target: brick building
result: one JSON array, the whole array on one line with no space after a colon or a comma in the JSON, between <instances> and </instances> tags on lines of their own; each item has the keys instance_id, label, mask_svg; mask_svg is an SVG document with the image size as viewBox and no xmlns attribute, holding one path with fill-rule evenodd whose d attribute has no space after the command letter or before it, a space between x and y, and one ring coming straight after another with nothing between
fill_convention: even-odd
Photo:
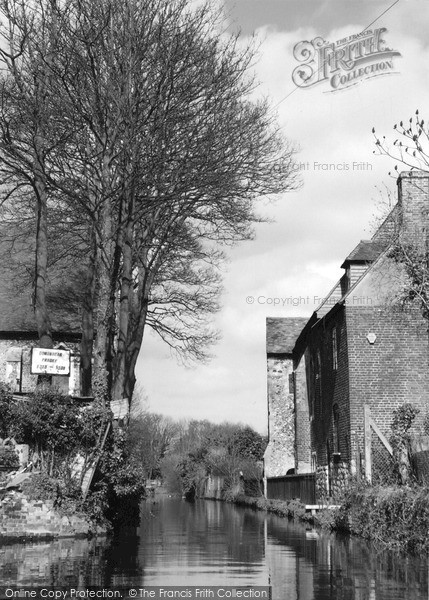
<instances>
[{"instance_id":1,"label":"brick building","mask_svg":"<svg viewBox=\"0 0 429 600\"><path fill-rule=\"evenodd\" d=\"M360 242L341 264L345 273L303 327L301 319L267 319L268 402L270 443L266 454L265 469L267 477L285 475L294 462L295 473L317 472L318 496L335 496L349 474L363 474L365 467L364 405L368 406L372 419L382 435L388 439L393 409L410 402L420 410L416 428L429 410L428 325L417 306L402 308L396 300L406 277L401 266L392 258L392 243L398 239L404 244L425 247L429 228L429 173L405 172L398 179L398 203L371 239ZM277 347L284 350L283 359L274 351ZM383 451L376 453L373 440L373 457L381 456ZM278 431L284 431L282 439L278 435Z\"/></svg>"}]
</instances>

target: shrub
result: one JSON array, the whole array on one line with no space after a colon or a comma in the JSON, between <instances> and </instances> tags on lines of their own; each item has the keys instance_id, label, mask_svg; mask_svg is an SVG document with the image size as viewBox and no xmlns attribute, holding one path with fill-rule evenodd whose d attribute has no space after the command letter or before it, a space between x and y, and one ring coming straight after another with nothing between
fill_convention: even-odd
<instances>
[{"instance_id":1,"label":"shrub","mask_svg":"<svg viewBox=\"0 0 429 600\"><path fill-rule=\"evenodd\" d=\"M81 505L82 510L88 517L92 521L96 524L108 525L106 517L109 511L108 490L108 484L104 482L99 482L95 488L90 492L85 500Z\"/></svg>"},{"instance_id":2,"label":"shrub","mask_svg":"<svg viewBox=\"0 0 429 600\"><path fill-rule=\"evenodd\" d=\"M411 552L426 552L429 548L429 541L427 534L429 527L429 490L426 486L421 488L407 486L371 487L367 485L354 483L350 486L346 493L340 509L332 511L330 527L334 529L344 529L353 534L382 544L387 547L400 549Z\"/></svg>"},{"instance_id":3,"label":"shrub","mask_svg":"<svg viewBox=\"0 0 429 600\"><path fill-rule=\"evenodd\" d=\"M145 478L145 472L142 466L131 463L129 454L127 450L127 432L118 428L110 438L107 446L103 451L99 465L99 471L103 476L103 480L111 487L114 494L119 498L129 496L137 496L141 497L144 495L146 479Z\"/></svg>"},{"instance_id":4,"label":"shrub","mask_svg":"<svg viewBox=\"0 0 429 600\"><path fill-rule=\"evenodd\" d=\"M286 517L295 520L310 520L312 516L306 513L305 505L298 500L289 500L289 501L274 499L268 499L264 497L249 497L243 494L235 496L233 502L239 505L248 507L273 513L281 517Z\"/></svg>"},{"instance_id":5,"label":"shrub","mask_svg":"<svg viewBox=\"0 0 429 600\"><path fill-rule=\"evenodd\" d=\"M50 477L45 473L36 473L31 475L31 477L22 483L22 489L24 493L29 500L50 500L55 503L60 493L59 490L59 481L55 478Z\"/></svg>"},{"instance_id":6,"label":"shrub","mask_svg":"<svg viewBox=\"0 0 429 600\"><path fill-rule=\"evenodd\" d=\"M393 471L398 483L408 484L411 472L409 443L411 435L410 431L416 416L420 411L409 403L405 403L401 406L393 411L393 419L391 425L391 433L390 440L393 450Z\"/></svg>"},{"instance_id":7,"label":"shrub","mask_svg":"<svg viewBox=\"0 0 429 600\"><path fill-rule=\"evenodd\" d=\"M314 519L315 524L323 528L323 529L334 530L338 529L341 530L345 529L348 530L347 526L344 525L343 520L343 515L341 509L333 508L325 508L317 512Z\"/></svg>"},{"instance_id":8,"label":"shrub","mask_svg":"<svg viewBox=\"0 0 429 600\"><path fill-rule=\"evenodd\" d=\"M11 415L12 397L12 393L8 386L1 382L0 383L0 437L10 437L10 427L12 418Z\"/></svg>"},{"instance_id":9,"label":"shrub","mask_svg":"<svg viewBox=\"0 0 429 600\"><path fill-rule=\"evenodd\" d=\"M79 407L71 398L60 393L54 388L40 387L26 400L20 400L13 405L11 410L12 422L10 427L11 433L20 442L29 444L32 449L37 451L40 461L41 468L52 476L57 476L62 469L64 461L68 463L74 459L79 446L79 439L82 427L80 417Z\"/></svg>"},{"instance_id":10,"label":"shrub","mask_svg":"<svg viewBox=\"0 0 429 600\"><path fill-rule=\"evenodd\" d=\"M22 484L22 489L27 498L31 500L48 500L52 501L56 507L62 507L65 511L69 506L73 511L76 510L81 498L81 491L79 486L75 483L71 481L65 481L61 478L52 477L45 473L33 473L29 479L25 480Z\"/></svg>"}]
</instances>

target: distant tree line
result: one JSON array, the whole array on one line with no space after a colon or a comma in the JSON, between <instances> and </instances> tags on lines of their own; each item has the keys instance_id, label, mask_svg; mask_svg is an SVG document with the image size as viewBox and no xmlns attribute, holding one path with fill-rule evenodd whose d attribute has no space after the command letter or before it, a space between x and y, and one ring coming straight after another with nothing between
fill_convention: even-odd
<instances>
[{"instance_id":1,"label":"distant tree line","mask_svg":"<svg viewBox=\"0 0 429 600\"><path fill-rule=\"evenodd\" d=\"M206 420L192 420L188 422L175 423L175 433L159 463L159 472L164 483L172 493L180 493L181 495L202 493L207 478L212 475L222 477L223 485L223 497L228 497L236 493L245 480L253 483L255 496L261 493L260 484L262 477L262 459L268 440L247 425L227 423L214 424Z\"/></svg>"}]
</instances>

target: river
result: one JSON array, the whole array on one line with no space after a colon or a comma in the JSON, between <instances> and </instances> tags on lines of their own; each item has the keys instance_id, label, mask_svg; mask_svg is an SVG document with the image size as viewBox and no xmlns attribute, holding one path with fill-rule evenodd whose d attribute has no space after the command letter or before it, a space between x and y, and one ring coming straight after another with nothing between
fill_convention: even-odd
<instances>
[{"instance_id":1,"label":"river","mask_svg":"<svg viewBox=\"0 0 429 600\"><path fill-rule=\"evenodd\" d=\"M10 586L26 588L46 586L96 586L111 589L133 586L272 586L272 600L428 600L428 561L422 558L400 557L390 552L373 550L363 540L326 533L267 514L215 501L198 501L192 504L178 499L162 497L142 503L140 526L136 529L124 529L114 537L89 540L64 539L46 543L11 544L0 546L0 587Z\"/></svg>"}]
</instances>

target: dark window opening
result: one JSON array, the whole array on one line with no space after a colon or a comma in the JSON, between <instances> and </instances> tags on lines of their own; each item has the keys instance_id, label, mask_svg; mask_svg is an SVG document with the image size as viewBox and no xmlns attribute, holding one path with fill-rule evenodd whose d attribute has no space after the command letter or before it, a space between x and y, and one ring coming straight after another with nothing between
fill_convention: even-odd
<instances>
[{"instance_id":1,"label":"dark window opening","mask_svg":"<svg viewBox=\"0 0 429 600\"><path fill-rule=\"evenodd\" d=\"M334 404L333 409L333 449L334 453L339 453L340 451L339 426L339 409L338 404Z\"/></svg>"},{"instance_id":2,"label":"dark window opening","mask_svg":"<svg viewBox=\"0 0 429 600\"><path fill-rule=\"evenodd\" d=\"M337 337L337 329L333 327L332 332L332 352L333 366L333 370L337 370L338 366L338 358Z\"/></svg>"}]
</instances>

